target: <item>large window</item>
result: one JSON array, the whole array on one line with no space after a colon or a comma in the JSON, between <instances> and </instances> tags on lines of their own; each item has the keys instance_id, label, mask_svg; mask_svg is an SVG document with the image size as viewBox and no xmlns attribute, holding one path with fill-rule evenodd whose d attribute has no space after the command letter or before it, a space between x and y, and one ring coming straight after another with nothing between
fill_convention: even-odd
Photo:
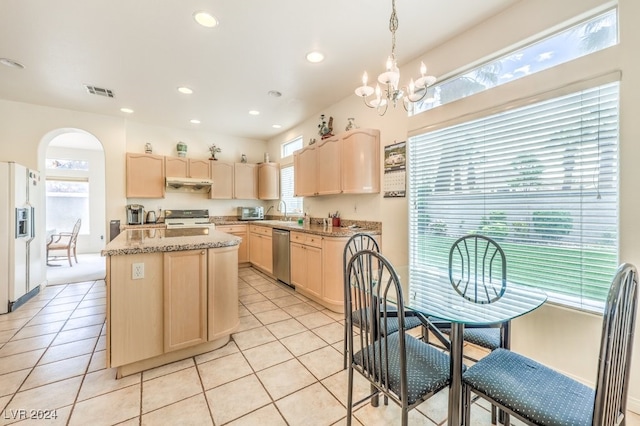
<instances>
[{"instance_id":1,"label":"large window","mask_svg":"<svg viewBox=\"0 0 640 426\"><path fill-rule=\"evenodd\" d=\"M448 255L451 244L460 236L471 233L484 234L497 240L507 255L507 281L545 289L551 301L591 310L601 310L618 263L617 221L618 217L618 111L619 83L614 82L413 137L409 139L410 262L411 270L410 295L423 291L420 280L436 277L448 283Z\"/></svg>"},{"instance_id":2,"label":"large window","mask_svg":"<svg viewBox=\"0 0 640 426\"><path fill-rule=\"evenodd\" d=\"M294 197L294 168L291 164L291 166L282 167L280 175L281 181L281 198L286 204L288 213L296 215L301 215L303 212L303 197Z\"/></svg>"},{"instance_id":3,"label":"large window","mask_svg":"<svg viewBox=\"0 0 640 426\"><path fill-rule=\"evenodd\" d=\"M430 87L426 99L415 106L412 113L416 114L483 91L544 70L614 45L618 43L617 12L616 8L605 13L530 45L516 50L491 62L486 63L460 75L445 80Z\"/></svg>"},{"instance_id":4,"label":"large window","mask_svg":"<svg viewBox=\"0 0 640 426\"><path fill-rule=\"evenodd\" d=\"M47 168L46 191L47 202L46 217L46 226L48 231L65 232L70 232L79 217L82 221L82 226L79 234L88 235L90 228L90 207L89 174L89 162L85 160L74 160L58 158L47 158L45 163Z\"/></svg>"}]
</instances>

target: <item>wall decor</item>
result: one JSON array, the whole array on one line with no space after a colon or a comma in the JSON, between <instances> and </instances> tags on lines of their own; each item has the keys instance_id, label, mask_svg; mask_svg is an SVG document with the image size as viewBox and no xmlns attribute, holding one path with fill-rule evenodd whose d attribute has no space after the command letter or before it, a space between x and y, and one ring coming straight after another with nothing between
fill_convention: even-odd
<instances>
[{"instance_id":1,"label":"wall decor","mask_svg":"<svg viewBox=\"0 0 640 426\"><path fill-rule=\"evenodd\" d=\"M384 168L383 189L385 198L406 197L406 141L385 146L384 151Z\"/></svg>"}]
</instances>

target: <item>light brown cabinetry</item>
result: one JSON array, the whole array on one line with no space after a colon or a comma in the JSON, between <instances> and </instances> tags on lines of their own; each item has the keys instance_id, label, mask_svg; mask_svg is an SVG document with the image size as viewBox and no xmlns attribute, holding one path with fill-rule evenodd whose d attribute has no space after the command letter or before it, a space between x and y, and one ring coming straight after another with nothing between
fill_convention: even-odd
<instances>
[{"instance_id":1,"label":"light brown cabinetry","mask_svg":"<svg viewBox=\"0 0 640 426\"><path fill-rule=\"evenodd\" d=\"M182 177L199 178L210 179L210 171L209 160L190 159L179 157L165 157L165 175L171 177Z\"/></svg>"},{"instance_id":2,"label":"light brown cabinetry","mask_svg":"<svg viewBox=\"0 0 640 426\"><path fill-rule=\"evenodd\" d=\"M218 161L210 161L211 178L213 181L212 188L210 194L210 199L233 199L234 185L233 179L234 173L234 163L226 163Z\"/></svg>"},{"instance_id":3,"label":"light brown cabinetry","mask_svg":"<svg viewBox=\"0 0 640 426\"><path fill-rule=\"evenodd\" d=\"M235 163L234 168L234 198L239 199L258 199L258 171L257 164L241 163Z\"/></svg>"},{"instance_id":4,"label":"light brown cabinetry","mask_svg":"<svg viewBox=\"0 0 640 426\"><path fill-rule=\"evenodd\" d=\"M238 268L229 266L238 264L238 252L235 247L226 247L214 250L209 250L208 257L208 304L210 308L208 318L208 340L213 341L228 335L237 330L239 325L238 302Z\"/></svg>"},{"instance_id":5,"label":"light brown cabinetry","mask_svg":"<svg viewBox=\"0 0 640 426\"><path fill-rule=\"evenodd\" d=\"M290 237L290 253L291 275L291 282L296 288L296 290L321 298L323 291L322 238L315 235L301 233L291 232Z\"/></svg>"},{"instance_id":6,"label":"light brown cabinetry","mask_svg":"<svg viewBox=\"0 0 640 426\"><path fill-rule=\"evenodd\" d=\"M276 200L280 198L280 171L278 163L262 163L258 165L258 198L264 200Z\"/></svg>"},{"instance_id":7,"label":"light brown cabinetry","mask_svg":"<svg viewBox=\"0 0 640 426\"><path fill-rule=\"evenodd\" d=\"M216 230L234 235L243 239L239 246L237 258L238 258L238 263L240 264L249 262L249 242L247 225L242 224L240 225L220 225L216 226Z\"/></svg>"},{"instance_id":8,"label":"light brown cabinetry","mask_svg":"<svg viewBox=\"0 0 640 426\"><path fill-rule=\"evenodd\" d=\"M296 196L308 196L347 193L355 194L380 192L380 135L378 129L356 129L299 150L294 153L294 167L295 171L294 192Z\"/></svg>"},{"instance_id":9,"label":"light brown cabinetry","mask_svg":"<svg viewBox=\"0 0 640 426\"><path fill-rule=\"evenodd\" d=\"M107 323L110 349L107 353L109 358L108 362L109 366L119 366L160 355L164 352L163 341L163 289L162 285L163 273L163 258L161 253L145 253L126 256L108 256L107 260L108 304L109 319ZM144 267L144 279L132 280L132 266L136 263L142 263Z\"/></svg>"},{"instance_id":10,"label":"light brown cabinetry","mask_svg":"<svg viewBox=\"0 0 640 426\"><path fill-rule=\"evenodd\" d=\"M165 173L164 156L146 154L126 153L126 198L164 198L165 194Z\"/></svg>"},{"instance_id":11,"label":"light brown cabinetry","mask_svg":"<svg viewBox=\"0 0 640 426\"><path fill-rule=\"evenodd\" d=\"M272 230L270 227L266 227L254 225L250 225L249 240L249 246L250 260L251 264L270 274L273 274L273 260L272 237Z\"/></svg>"},{"instance_id":12,"label":"light brown cabinetry","mask_svg":"<svg viewBox=\"0 0 640 426\"><path fill-rule=\"evenodd\" d=\"M164 261L164 351L168 352L203 343L207 340L207 250L193 250L169 252L163 253Z\"/></svg>"}]
</instances>

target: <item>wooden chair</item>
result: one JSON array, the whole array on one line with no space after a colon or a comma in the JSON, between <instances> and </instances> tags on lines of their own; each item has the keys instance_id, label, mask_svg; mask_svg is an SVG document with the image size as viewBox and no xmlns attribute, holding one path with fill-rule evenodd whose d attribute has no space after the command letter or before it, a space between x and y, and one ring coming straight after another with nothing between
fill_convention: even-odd
<instances>
[{"instance_id":1,"label":"wooden chair","mask_svg":"<svg viewBox=\"0 0 640 426\"><path fill-rule=\"evenodd\" d=\"M348 339L348 351L349 357L348 380L347 425L351 424L353 407L366 402L382 393L401 407L402 413L401 418L403 426L408 425L408 412L439 391L447 387L450 381L450 363L449 356L441 351L406 333L404 302L399 278L391 264L380 254L372 250L364 250L356 253L349 261L346 274L349 291L346 292L347 306L353 307L364 319L355 324L349 310L345 315L348 328L356 327L358 331L357 337ZM372 394L354 403L353 398L353 372L358 372L372 384ZM358 346L353 346L356 339Z\"/></svg>"},{"instance_id":2,"label":"wooden chair","mask_svg":"<svg viewBox=\"0 0 640 426\"><path fill-rule=\"evenodd\" d=\"M78 262L76 252L77 239L81 224L81 219L78 219L73 228L72 232L63 232L51 235L47 245L47 264L49 264L51 258L65 258L65 256L51 256L50 251L57 251L66 250L66 258L67 258L71 267L73 266L71 259L72 254L77 264Z\"/></svg>"},{"instance_id":3,"label":"wooden chair","mask_svg":"<svg viewBox=\"0 0 640 426\"><path fill-rule=\"evenodd\" d=\"M618 269L611 285L604 312L598 370L595 390L577 381L528 358L505 349L497 349L482 359L463 374L463 425L470 425L470 396L472 392L498 406L507 413L514 416L529 425L613 426L626 424L625 420L631 356L638 299L638 281L636 267L630 264L622 264ZM509 426L509 416L506 415L504 425Z\"/></svg>"}]
</instances>

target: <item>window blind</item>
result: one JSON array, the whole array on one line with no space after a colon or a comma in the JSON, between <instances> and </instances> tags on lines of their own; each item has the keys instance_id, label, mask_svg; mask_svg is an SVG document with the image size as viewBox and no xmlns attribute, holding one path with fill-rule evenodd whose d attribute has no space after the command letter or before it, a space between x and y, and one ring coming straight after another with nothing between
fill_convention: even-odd
<instances>
[{"instance_id":1,"label":"window blind","mask_svg":"<svg viewBox=\"0 0 640 426\"><path fill-rule=\"evenodd\" d=\"M303 197L294 197L294 168L292 164L291 166L282 167L280 175L281 181L281 198L286 204L288 213L297 214L302 214L303 210Z\"/></svg>"},{"instance_id":2,"label":"window blind","mask_svg":"<svg viewBox=\"0 0 640 426\"><path fill-rule=\"evenodd\" d=\"M492 237L501 245L507 257L507 281L545 289L551 301L590 310L601 310L618 263L618 111L619 83L615 82L412 137L409 142L410 297L427 297L421 284L426 280L434 279L448 285L448 254L452 243L463 234L477 233Z\"/></svg>"}]
</instances>

